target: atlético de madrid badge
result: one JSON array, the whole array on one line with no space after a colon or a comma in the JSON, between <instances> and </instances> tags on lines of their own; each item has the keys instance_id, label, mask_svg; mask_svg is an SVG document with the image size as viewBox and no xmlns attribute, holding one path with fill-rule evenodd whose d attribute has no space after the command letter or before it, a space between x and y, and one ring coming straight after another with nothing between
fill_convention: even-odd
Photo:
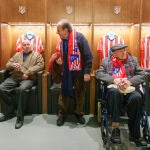
<instances>
[{"instance_id":1,"label":"atl\u00e9tico de madrid badge","mask_svg":"<svg viewBox=\"0 0 150 150\"><path fill-rule=\"evenodd\" d=\"M121 11L121 7L119 6L114 6L114 10L113 10L116 15L118 15Z\"/></svg>"},{"instance_id":2,"label":"atl\u00e9tico de madrid badge","mask_svg":"<svg viewBox=\"0 0 150 150\"><path fill-rule=\"evenodd\" d=\"M19 6L19 10L20 14L24 14L26 11L26 7L24 6Z\"/></svg>"}]
</instances>

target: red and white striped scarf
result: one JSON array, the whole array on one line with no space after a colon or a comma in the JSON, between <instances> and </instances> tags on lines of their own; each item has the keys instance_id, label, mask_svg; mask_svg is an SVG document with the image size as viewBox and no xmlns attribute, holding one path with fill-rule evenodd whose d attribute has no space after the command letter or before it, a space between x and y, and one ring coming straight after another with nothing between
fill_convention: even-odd
<instances>
[{"instance_id":1,"label":"red and white striped scarf","mask_svg":"<svg viewBox=\"0 0 150 150\"><path fill-rule=\"evenodd\" d=\"M112 65L113 63L112 76L115 78L127 78L126 73L125 66L124 68L123 62L122 62L118 59L112 55L111 57Z\"/></svg>"},{"instance_id":2,"label":"red and white striped scarf","mask_svg":"<svg viewBox=\"0 0 150 150\"><path fill-rule=\"evenodd\" d=\"M68 38L68 60L69 70L72 71L80 71L82 68L81 58L81 54L78 47L77 42L76 35L76 31L74 30L70 32ZM56 50L57 52L61 52L63 56L63 51L62 47L64 46L61 46L62 42L62 40L59 40L58 44L57 42Z\"/></svg>"}]
</instances>

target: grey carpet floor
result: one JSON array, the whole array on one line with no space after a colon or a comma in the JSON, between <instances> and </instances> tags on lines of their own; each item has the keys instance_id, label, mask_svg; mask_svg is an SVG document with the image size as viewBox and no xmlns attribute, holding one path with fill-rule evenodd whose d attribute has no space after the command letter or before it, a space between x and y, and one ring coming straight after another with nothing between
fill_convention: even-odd
<instances>
[{"instance_id":1,"label":"grey carpet floor","mask_svg":"<svg viewBox=\"0 0 150 150\"><path fill-rule=\"evenodd\" d=\"M24 125L21 129L16 130L14 128L16 120L16 118L14 118L5 122L1 122L0 125L0 150L101 150L105 149L110 150L117 150L115 149L122 150L144 150L148 148L137 148L133 143L129 143L128 138L128 133L125 125L121 130L122 145L117 145L111 144L106 147L104 147L101 138L100 128L96 121L95 117L91 115L87 115L85 116L86 120L86 124L84 125L77 124L75 119L74 116L68 116L68 117L64 125L65 126L60 127L56 126L57 115L41 114L39 115L25 116Z\"/></svg>"}]
</instances>

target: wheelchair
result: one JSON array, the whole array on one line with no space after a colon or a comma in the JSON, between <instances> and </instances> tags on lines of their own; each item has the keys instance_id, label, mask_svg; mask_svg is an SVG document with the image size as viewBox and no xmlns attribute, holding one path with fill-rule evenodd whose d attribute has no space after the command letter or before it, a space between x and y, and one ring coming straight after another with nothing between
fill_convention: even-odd
<instances>
[{"instance_id":1,"label":"wheelchair","mask_svg":"<svg viewBox=\"0 0 150 150\"><path fill-rule=\"evenodd\" d=\"M95 107L96 108L97 120L99 124L101 127L101 135L103 143L105 147L109 146L111 143L110 139L111 133L110 125L111 123L111 115L110 115L106 106L106 98L105 98L107 90L107 85L102 82L101 80L97 79L96 80L96 91L95 96L96 100ZM147 144L146 148L148 147L149 149L150 145L150 127L148 119L148 115L146 111L145 112L143 107L142 113L142 117L140 122L142 137L146 140L148 144ZM120 124L124 124L127 123L128 119L127 115L126 117L124 110L121 114L120 120ZM143 98L145 102L147 97L146 93L147 93L149 89L147 88L149 87L148 84L150 83L144 83L142 86L142 87L144 91L144 95Z\"/></svg>"}]
</instances>

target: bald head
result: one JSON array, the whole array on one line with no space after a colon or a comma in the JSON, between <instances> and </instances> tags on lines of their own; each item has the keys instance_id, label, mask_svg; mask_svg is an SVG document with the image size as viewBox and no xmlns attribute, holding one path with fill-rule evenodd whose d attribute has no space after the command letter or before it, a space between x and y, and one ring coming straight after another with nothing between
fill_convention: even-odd
<instances>
[{"instance_id":1,"label":"bald head","mask_svg":"<svg viewBox=\"0 0 150 150\"><path fill-rule=\"evenodd\" d=\"M70 22L66 19L61 19L57 24L57 26L61 26L63 30L65 29L69 30L67 31L70 32L72 31L72 26Z\"/></svg>"},{"instance_id":2,"label":"bald head","mask_svg":"<svg viewBox=\"0 0 150 150\"><path fill-rule=\"evenodd\" d=\"M22 44L22 48L24 52L29 53L31 50L32 52L31 43L29 40L23 40Z\"/></svg>"}]
</instances>

